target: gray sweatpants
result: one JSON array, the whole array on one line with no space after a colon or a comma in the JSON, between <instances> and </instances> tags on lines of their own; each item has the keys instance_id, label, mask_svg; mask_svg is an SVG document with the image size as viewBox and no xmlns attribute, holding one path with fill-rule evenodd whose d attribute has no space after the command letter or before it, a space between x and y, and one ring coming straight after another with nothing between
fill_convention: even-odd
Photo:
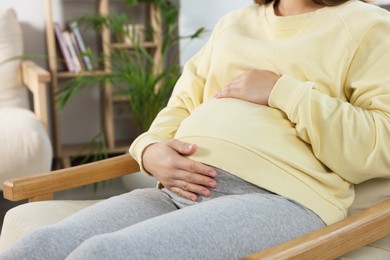
<instances>
[{"instance_id":1,"label":"gray sweatpants","mask_svg":"<svg viewBox=\"0 0 390 260\"><path fill-rule=\"evenodd\" d=\"M178 196L166 189L147 189L137 190L105 200L81 211L56 224L36 229L17 242L0 256L0 260L7 259L80 259L85 260L112 259L239 259L244 256L294 238L325 226L318 216L300 204L255 186L217 168L217 188L213 190L210 198L201 197L196 203Z\"/></svg>"}]
</instances>

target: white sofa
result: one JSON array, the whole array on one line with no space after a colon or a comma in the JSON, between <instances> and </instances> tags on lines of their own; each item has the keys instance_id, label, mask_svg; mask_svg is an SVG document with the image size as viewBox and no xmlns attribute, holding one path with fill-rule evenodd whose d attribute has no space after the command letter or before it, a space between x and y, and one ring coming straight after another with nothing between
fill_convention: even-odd
<instances>
[{"instance_id":1,"label":"white sofa","mask_svg":"<svg viewBox=\"0 0 390 260\"><path fill-rule=\"evenodd\" d=\"M53 154L52 147L48 133L48 125L47 92L45 83L50 79L50 74L30 61L19 59L23 52L23 44L21 27L17 19L15 11L11 9L0 10L0 121L0 184L6 180L12 178L25 176L44 171L49 171L51 167ZM34 104L34 112L30 109L28 89L33 94Z\"/></svg>"}]
</instances>

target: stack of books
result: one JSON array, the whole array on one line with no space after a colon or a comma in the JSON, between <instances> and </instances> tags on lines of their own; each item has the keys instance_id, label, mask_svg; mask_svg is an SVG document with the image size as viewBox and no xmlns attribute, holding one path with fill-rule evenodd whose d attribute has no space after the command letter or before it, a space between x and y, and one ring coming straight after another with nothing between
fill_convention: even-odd
<instances>
[{"instance_id":1,"label":"stack of books","mask_svg":"<svg viewBox=\"0 0 390 260\"><path fill-rule=\"evenodd\" d=\"M71 72L78 73L82 71L90 71L94 70L92 63L91 58L82 36L79 29L77 22L74 21L69 24L69 30L62 30L58 23L54 23L54 27L55 33L63 58L65 64L68 71Z\"/></svg>"}]
</instances>

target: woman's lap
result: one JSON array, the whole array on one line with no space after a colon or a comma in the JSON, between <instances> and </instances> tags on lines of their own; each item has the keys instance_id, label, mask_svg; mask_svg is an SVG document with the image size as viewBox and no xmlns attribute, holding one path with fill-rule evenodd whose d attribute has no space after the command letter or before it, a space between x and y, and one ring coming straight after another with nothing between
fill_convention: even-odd
<instances>
[{"instance_id":1,"label":"woman's lap","mask_svg":"<svg viewBox=\"0 0 390 260\"><path fill-rule=\"evenodd\" d=\"M69 254L69 259L148 259L152 258L167 259L238 259L246 255L297 237L324 226L320 218L309 210L299 204L265 190L218 169L217 188L213 190L211 198L200 198L201 202L195 204L167 190L149 189L138 190L108 199L83 210L56 224L37 229L29 234L0 256L0 260L5 259L65 259Z\"/></svg>"},{"instance_id":2,"label":"woman's lap","mask_svg":"<svg viewBox=\"0 0 390 260\"><path fill-rule=\"evenodd\" d=\"M295 238L324 226L323 222L314 214L302 206L277 195L256 193L241 195L230 195L221 197L168 213L155 218L151 218L147 220L112 233L97 236L86 241L70 255L68 259L149 259L153 258L170 259L237 259L252 253Z\"/></svg>"}]
</instances>

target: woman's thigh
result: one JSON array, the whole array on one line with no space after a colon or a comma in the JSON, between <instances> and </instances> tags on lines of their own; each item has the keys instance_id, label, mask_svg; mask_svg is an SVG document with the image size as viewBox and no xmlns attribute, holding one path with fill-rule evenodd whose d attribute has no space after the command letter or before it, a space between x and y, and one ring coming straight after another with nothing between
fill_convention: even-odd
<instances>
[{"instance_id":1,"label":"woman's thigh","mask_svg":"<svg viewBox=\"0 0 390 260\"><path fill-rule=\"evenodd\" d=\"M131 192L109 198L80 211L59 223L58 226L72 226L73 229L89 231L97 233L105 233L115 231L148 219L157 216L173 211L177 210L177 208L171 199L171 197L161 190L152 188L145 189L138 189Z\"/></svg>"},{"instance_id":2,"label":"woman's thigh","mask_svg":"<svg viewBox=\"0 0 390 260\"><path fill-rule=\"evenodd\" d=\"M0 259L63 259L85 240L98 234L114 232L142 221L173 211L178 210L169 196L163 191L156 189L140 189L105 200L80 211L58 223L36 229L17 242L9 249L0 255Z\"/></svg>"},{"instance_id":3,"label":"woman's thigh","mask_svg":"<svg viewBox=\"0 0 390 260\"><path fill-rule=\"evenodd\" d=\"M244 195L232 195L221 197L147 220L113 233L97 236L86 241L70 255L69 259L181 259L239 259L244 256L300 236L324 226L320 218L304 207L280 196L271 194L252 193Z\"/></svg>"}]
</instances>

